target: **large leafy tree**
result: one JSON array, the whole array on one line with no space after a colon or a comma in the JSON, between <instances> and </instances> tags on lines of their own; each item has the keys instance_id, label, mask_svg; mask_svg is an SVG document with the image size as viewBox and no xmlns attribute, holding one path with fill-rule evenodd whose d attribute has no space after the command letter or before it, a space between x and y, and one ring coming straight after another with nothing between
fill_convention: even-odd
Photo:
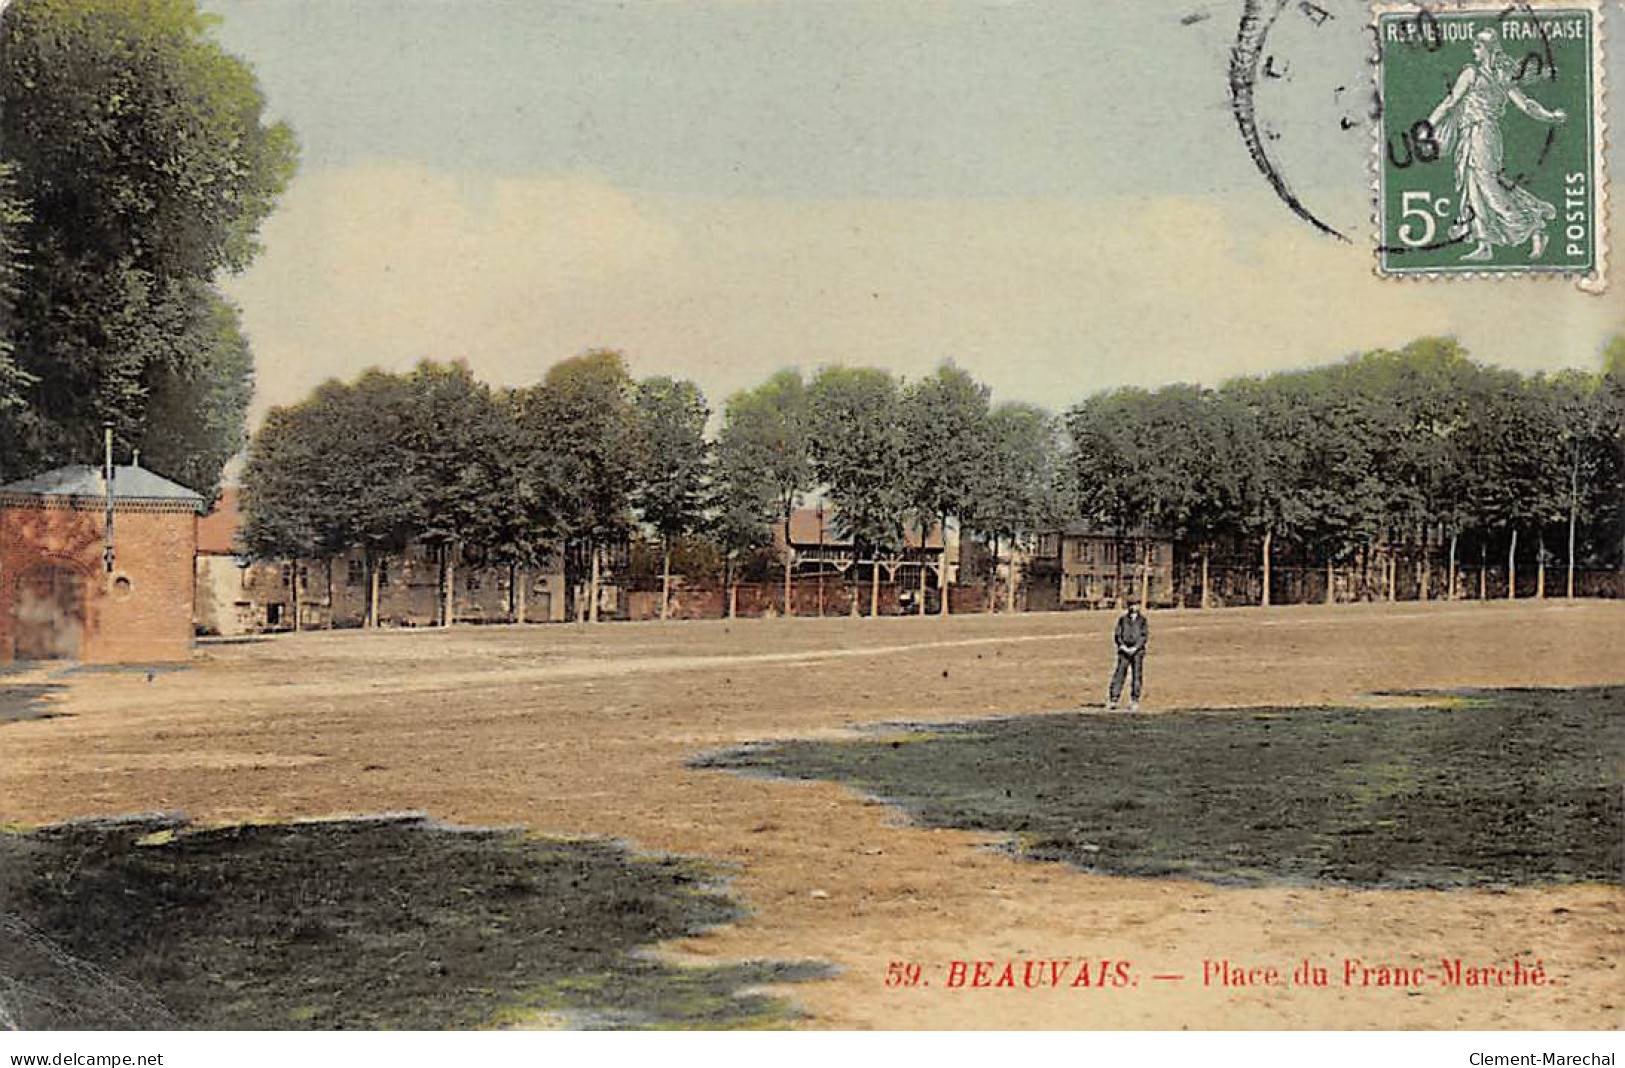
<instances>
[{"instance_id":1,"label":"large leafy tree","mask_svg":"<svg viewBox=\"0 0 1625 1068\"><path fill-rule=\"evenodd\" d=\"M245 415L253 394L253 361L249 343L242 331L238 310L209 287L194 283L177 292L184 299L167 314L164 328L171 331L175 349L186 354L178 358L154 362L144 369L143 386L147 399L146 417L138 441L145 464L211 498L217 491L222 467L245 446Z\"/></svg>"},{"instance_id":2,"label":"large leafy tree","mask_svg":"<svg viewBox=\"0 0 1625 1068\"><path fill-rule=\"evenodd\" d=\"M1618 595L1625 596L1625 492L1620 489L1625 486L1625 335L1614 335L1604 349L1599 387L1594 395L1599 455L1594 484L1597 494L1596 516L1594 522L1597 544L1608 546L1600 554L1614 553L1620 581Z\"/></svg>"},{"instance_id":3,"label":"large leafy tree","mask_svg":"<svg viewBox=\"0 0 1625 1068\"><path fill-rule=\"evenodd\" d=\"M1138 502L1137 514L1147 526L1182 541L1193 541L1202 547L1205 563L1211 542L1228 528L1242 495L1235 460L1235 431L1225 417L1226 411L1212 392L1193 385L1175 384L1140 397L1132 472L1135 485L1131 497ZM1141 568L1141 600L1148 599L1151 568L1148 558ZM1211 603L1205 566L1202 582L1202 604Z\"/></svg>"},{"instance_id":4,"label":"large leafy tree","mask_svg":"<svg viewBox=\"0 0 1625 1068\"><path fill-rule=\"evenodd\" d=\"M1001 542L1012 553L1006 605L1013 610L1016 584L1013 549L1042 527L1057 522L1054 498L1058 426L1052 414L1031 404L1008 402L990 409L985 426L986 446L976 467L970 519L975 530L993 539L992 558L996 569Z\"/></svg>"},{"instance_id":5,"label":"large leafy tree","mask_svg":"<svg viewBox=\"0 0 1625 1068\"><path fill-rule=\"evenodd\" d=\"M527 391L521 401L520 422L535 460L553 466L559 532L577 551L567 555L567 568L578 573L578 559L585 558L587 570L587 619L597 622L603 547L627 535L632 523L632 494L638 461L635 387L620 353L598 349L554 365L539 385Z\"/></svg>"},{"instance_id":6,"label":"large leafy tree","mask_svg":"<svg viewBox=\"0 0 1625 1068\"><path fill-rule=\"evenodd\" d=\"M401 383L408 405L402 425L403 436L400 445L412 469L412 535L436 551L440 561L441 623L446 626L454 621L455 562L460 554L481 555L501 536L509 503L506 482L512 459L503 430L502 412L489 387L477 381L465 363L443 364L423 360Z\"/></svg>"},{"instance_id":7,"label":"large leafy tree","mask_svg":"<svg viewBox=\"0 0 1625 1068\"><path fill-rule=\"evenodd\" d=\"M858 560L870 560L870 615L878 610L879 559L882 553L901 550L904 537L904 518L910 506L900 418L901 392L895 377L874 368L826 367L814 378L809 390L809 439L813 468L835 506L838 530L852 540Z\"/></svg>"},{"instance_id":8,"label":"large leafy tree","mask_svg":"<svg viewBox=\"0 0 1625 1068\"><path fill-rule=\"evenodd\" d=\"M240 332L226 328L213 286L220 274L244 269L257 251L254 235L291 175L296 151L288 128L263 119L263 99L248 66L221 50L194 0L14 0L0 26L0 141L29 219L14 228L28 268L18 283L11 333L16 366L30 377L22 406L0 417L0 475L48 463L90 459L98 450L100 423L111 422L127 447L142 444L173 473L205 488L215 484L226 444L242 435L242 408L234 402L251 383ZM197 451L169 454L150 436L161 414L174 440L204 442Z\"/></svg>"},{"instance_id":9,"label":"large leafy tree","mask_svg":"<svg viewBox=\"0 0 1625 1068\"><path fill-rule=\"evenodd\" d=\"M713 450L709 485L707 534L717 545L723 556L725 594L730 618L735 612L735 590L741 556L767 547L771 541L771 528L779 517L778 499L774 488L754 461L754 447L726 421Z\"/></svg>"},{"instance_id":10,"label":"large leafy tree","mask_svg":"<svg viewBox=\"0 0 1625 1068\"><path fill-rule=\"evenodd\" d=\"M745 522L756 501L772 500L776 520L782 524L785 545L782 559L783 601L785 615L793 614L790 528L793 512L802 494L814 488L815 477L811 455L809 390L798 370L780 370L756 388L735 393L727 400L718 444L720 460L733 505L744 510L736 517ZM736 549L752 547L741 542Z\"/></svg>"},{"instance_id":11,"label":"large leafy tree","mask_svg":"<svg viewBox=\"0 0 1625 1068\"><path fill-rule=\"evenodd\" d=\"M637 451L633 502L641 518L660 539L662 551L662 587L661 620L669 617L672 547L675 540L697 529L705 517L709 452L705 431L710 412L702 392L693 382L657 376L639 382L635 399L635 445Z\"/></svg>"},{"instance_id":12,"label":"large leafy tree","mask_svg":"<svg viewBox=\"0 0 1625 1068\"><path fill-rule=\"evenodd\" d=\"M357 547L364 552L369 590L366 624L376 626L380 567L420 532L421 503L425 498L425 479L406 443L414 420L414 398L406 377L372 370L350 383L328 381L302 403L272 410L250 444L242 478L245 518L242 540L248 553L265 559L332 555Z\"/></svg>"},{"instance_id":13,"label":"large leafy tree","mask_svg":"<svg viewBox=\"0 0 1625 1068\"><path fill-rule=\"evenodd\" d=\"M1220 390L1221 402L1229 408L1229 418L1235 430L1241 505L1235 526L1244 534L1258 538L1262 573L1261 600L1266 607L1273 602L1273 551L1277 538L1299 538L1313 515L1313 499L1303 492L1309 483L1305 473L1305 442L1316 420L1311 377L1298 373L1261 378L1242 378L1225 383Z\"/></svg>"},{"instance_id":14,"label":"large leafy tree","mask_svg":"<svg viewBox=\"0 0 1625 1068\"><path fill-rule=\"evenodd\" d=\"M30 220L26 205L15 191L14 168L0 160L0 412L22 410L24 391L31 379L14 360L15 303L21 283L24 253L22 227ZM0 478L6 474L4 465L0 462Z\"/></svg>"},{"instance_id":15,"label":"large leafy tree","mask_svg":"<svg viewBox=\"0 0 1625 1068\"><path fill-rule=\"evenodd\" d=\"M900 415L907 498L923 539L934 524L943 532L944 544L950 520L961 520L974 505L981 463L988 447L990 390L950 362L944 364L932 375L905 387ZM939 611L945 616L949 611L949 599L944 581ZM922 614L926 608L923 595L919 606ZM942 576L946 579L946 560Z\"/></svg>"},{"instance_id":16,"label":"large leafy tree","mask_svg":"<svg viewBox=\"0 0 1625 1068\"><path fill-rule=\"evenodd\" d=\"M1150 417L1154 396L1138 388L1125 388L1094 395L1071 407L1064 420L1073 446L1071 463L1078 515L1115 532L1120 539L1151 522L1155 489L1148 477L1153 447L1150 434Z\"/></svg>"}]
</instances>

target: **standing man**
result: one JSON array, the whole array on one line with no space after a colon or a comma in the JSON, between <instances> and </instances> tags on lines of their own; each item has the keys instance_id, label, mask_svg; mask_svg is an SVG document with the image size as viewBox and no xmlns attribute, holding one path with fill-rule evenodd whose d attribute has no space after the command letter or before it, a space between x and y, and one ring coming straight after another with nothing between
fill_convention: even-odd
<instances>
[{"instance_id":1,"label":"standing man","mask_svg":"<svg viewBox=\"0 0 1625 1068\"><path fill-rule=\"evenodd\" d=\"M1114 634L1117 655L1115 669L1110 683L1107 710L1116 709L1121 695L1125 673L1132 671L1131 698L1130 711L1138 711L1143 682L1144 661L1149 634L1148 622L1135 601L1130 600L1124 613L1117 622Z\"/></svg>"}]
</instances>

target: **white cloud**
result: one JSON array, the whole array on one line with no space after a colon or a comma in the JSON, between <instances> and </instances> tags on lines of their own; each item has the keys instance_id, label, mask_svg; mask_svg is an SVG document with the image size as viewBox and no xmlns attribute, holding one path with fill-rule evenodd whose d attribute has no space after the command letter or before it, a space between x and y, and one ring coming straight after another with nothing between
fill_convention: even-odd
<instances>
[{"instance_id":1,"label":"white cloud","mask_svg":"<svg viewBox=\"0 0 1625 1068\"><path fill-rule=\"evenodd\" d=\"M635 373L693 376L714 402L786 364L871 363L913 376L949 356L1008 396L1060 407L1099 387L1190 379L1213 382L1232 375L1305 365L1428 333L1456 333L1480 358L1529 369L1587 363L1608 331L1625 329L1617 299L1592 299L1554 280L1424 283L1377 280L1367 251L1317 236L1263 195L1222 198L834 201L679 198L620 190L593 179L496 179L381 163L302 176L265 230L267 253L231 290L242 304L260 365L258 409L296 400L320 379L374 365L404 367L424 356L467 359L479 374L507 384L532 381L552 362L601 344L626 350Z\"/></svg>"}]
</instances>

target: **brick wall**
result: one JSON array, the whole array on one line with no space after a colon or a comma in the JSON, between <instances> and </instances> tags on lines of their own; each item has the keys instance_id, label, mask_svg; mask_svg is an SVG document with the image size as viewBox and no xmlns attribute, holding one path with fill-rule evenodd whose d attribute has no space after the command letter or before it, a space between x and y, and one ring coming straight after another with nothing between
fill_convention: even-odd
<instances>
[{"instance_id":1,"label":"brick wall","mask_svg":"<svg viewBox=\"0 0 1625 1068\"><path fill-rule=\"evenodd\" d=\"M22 655L62 655L90 663L174 661L189 657L193 626L196 514L187 507L120 504L115 511L115 563L111 575L103 569L103 509L52 502L36 505L0 505L0 663Z\"/></svg>"},{"instance_id":2,"label":"brick wall","mask_svg":"<svg viewBox=\"0 0 1625 1068\"><path fill-rule=\"evenodd\" d=\"M359 627L364 623L368 590L364 558L358 550L343 556L290 562L263 561L241 566L238 558L229 554L199 553L196 568L198 594L196 624L200 633L227 635L294 629L293 610L297 600L301 625L306 628ZM506 567L476 567L460 562L454 571L455 617L459 623L511 621L514 578L526 583L526 622L552 622L564 620L565 590L557 559L549 567L511 571ZM379 596L379 622L385 626L433 626L439 621L441 606L439 561L431 551L415 547L383 558Z\"/></svg>"}]
</instances>

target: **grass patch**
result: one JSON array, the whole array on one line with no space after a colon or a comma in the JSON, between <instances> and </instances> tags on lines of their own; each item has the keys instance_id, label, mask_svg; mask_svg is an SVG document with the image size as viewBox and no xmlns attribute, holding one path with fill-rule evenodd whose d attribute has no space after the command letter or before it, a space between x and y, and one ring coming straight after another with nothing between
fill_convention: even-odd
<instances>
[{"instance_id":1,"label":"grass patch","mask_svg":"<svg viewBox=\"0 0 1625 1068\"><path fill-rule=\"evenodd\" d=\"M60 684L0 684L0 725L27 720L59 718L63 713L53 711L53 696L66 688Z\"/></svg>"},{"instance_id":2,"label":"grass patch","mask_svg":"<svg viewBox=\"0 0 1625 1068\"><path fill-rule=\"evenodd\" d=\"M834 780L897 803L924 825L1006 833L1019 854L1107 874L1188 877L1232 886L1281 883L1440 888L1621 880L1625 835L1619 754L1625 751L1625 686L1566 690L1516 690L1417 695L1434 703L1415 708L1264 708L1233 711L1190 711L1153 716L1047 715L932 728L933 740L894 746L891 733L854 741L794 741L730 751L700 760L697 765L793 778Z\"/></svg>"},{"instance_id":3,"label":"grass patch","mask_svg":"<svg viewBox=\"0 0 1625 1068\"><path fill-rule=\"evenodd\" d=\"M774 963L682 969L648 959L639 948L738 919L739 907L715 887L715 874L687 859L634 857L612 842L531 839L516 831L448 829L416 816L191 830L177 817L147 816L66 824L0 837L0 1024L24 1028L386 1029L465 1028L522 1022L541 1009L579 1027L698 1027L781 1026L795 1015L785 1001L747 992L750 987L824 975L821 966Z\"/></svg>"}]
</instances>

